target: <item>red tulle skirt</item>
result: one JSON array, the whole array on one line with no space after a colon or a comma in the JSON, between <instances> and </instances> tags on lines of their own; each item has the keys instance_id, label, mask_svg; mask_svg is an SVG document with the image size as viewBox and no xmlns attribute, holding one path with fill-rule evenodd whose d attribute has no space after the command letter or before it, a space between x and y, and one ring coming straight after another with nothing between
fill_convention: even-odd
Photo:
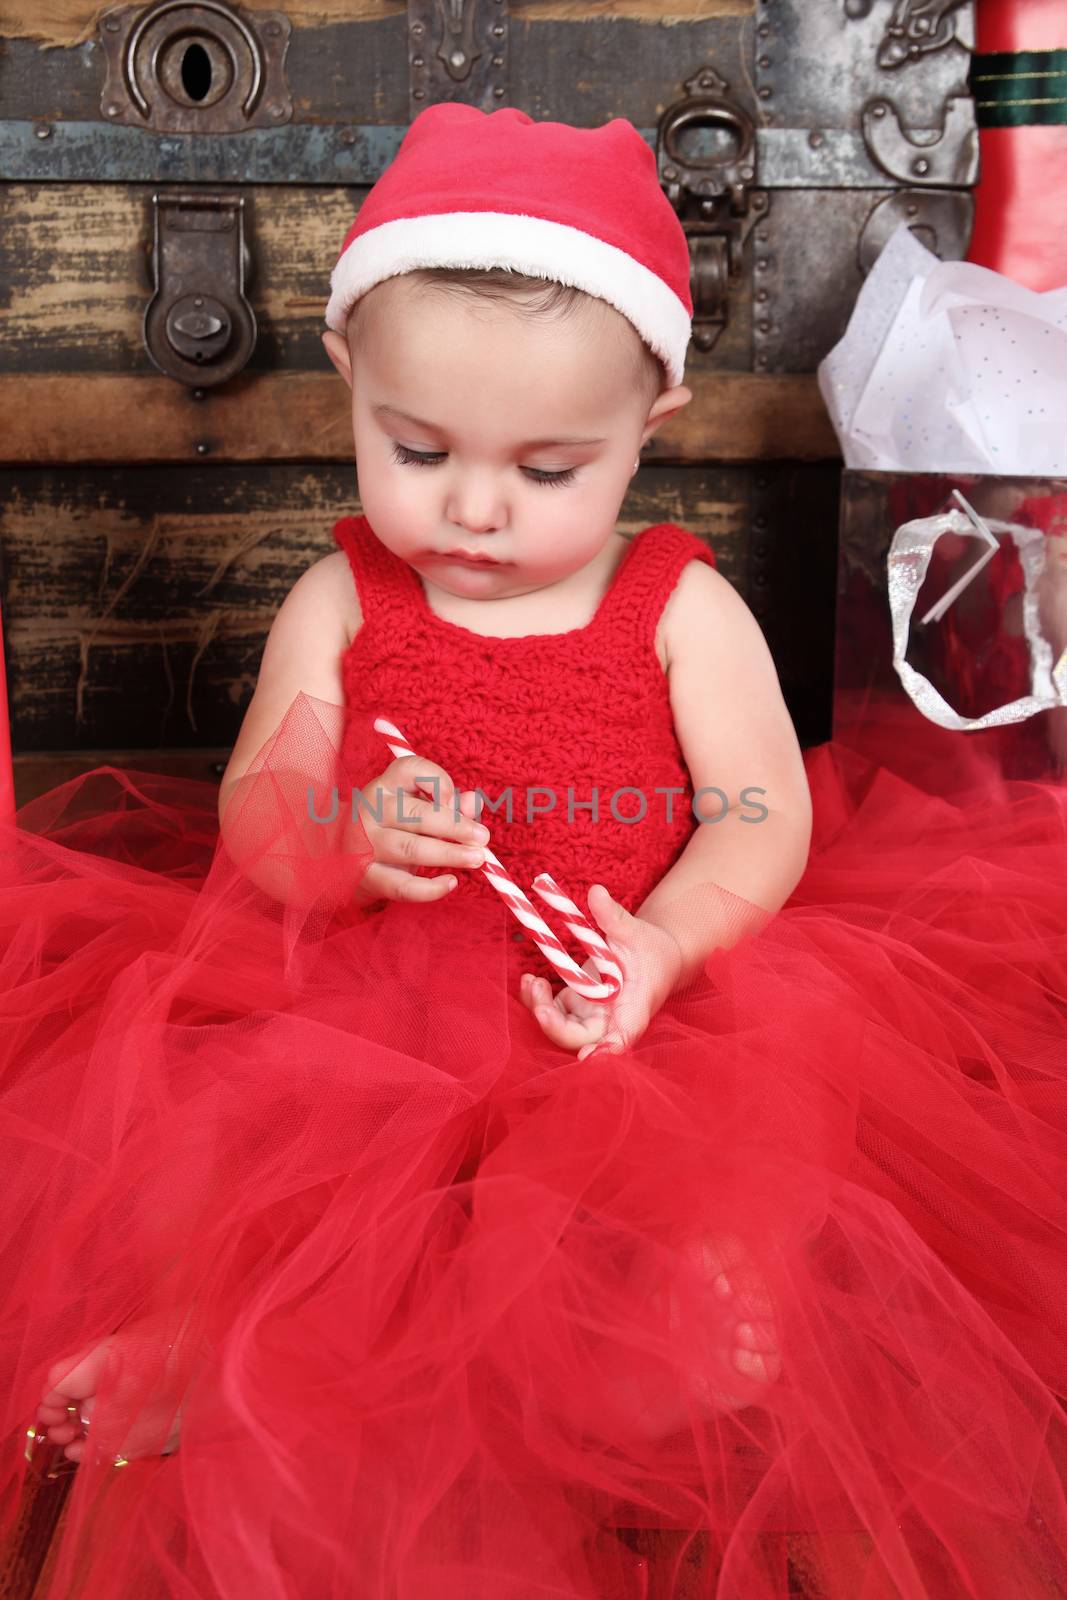
<instances>
[{"instance_id":1,"label":"red tulle skirt","mask_svg":"<svg viewBox=\"0 0 1067 1600\"><path fill-rule=\"evenodd\" d=\"M340 709L300 699L257 768L247 838L271 838L258 863L220 844L213 785L99 768L26 805L2 836L0 1380L3 1511L13 1520L28 1495L27 1434L53 1364L98 1352L90 1426L41 1600L274 1600L781 1600L800 1594L827 1600L1018 1600L1067 1592L1067 786L1004 778L957 734L958 766L931 758L928 783L912 782L920 717L870 714L868 749L831 742L806 753L816 826L809 868L786 908L675 994L631 1048L578 1061L546 1038L507 980L511 923L500 901L357 909L350 893L369 859L357 837L345 858L324 856L287 778L336 774ZM268 870L289 884L284 904L262 888Z\"/></svg>"}]
</instances>

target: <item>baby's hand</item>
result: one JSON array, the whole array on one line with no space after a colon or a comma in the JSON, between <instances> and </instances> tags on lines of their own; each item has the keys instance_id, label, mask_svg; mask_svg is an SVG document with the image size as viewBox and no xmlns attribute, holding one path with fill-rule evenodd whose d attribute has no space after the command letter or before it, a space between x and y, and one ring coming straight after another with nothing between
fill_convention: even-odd
<instances>
[{"instance_id":1,"label":"baby's hand","mask_svg":"<svg viewBox=\"0 0 1067 1600\"><path fill-rule=\"evenodd\" d=\"M553 999L548 981L524 973L521 986L521 999L534 1013L547 1036L563 1048L577 1052L580 1060L600 1048L616 1054L636 1043L673 989L683 965L678 942L665 930L626 911L601 884L592 885L587 904L595 922L607 940L623 972L623 990L613 1001L599 1002L585 998L565 983ZM595 978L600 977L591 956L581 968Z\"/></svg>"},{"instance_id":2,"label":"baby's hand","mask_svg":"<svg viewBox=\"0 0 1067 1600\"><path fill-rule=\"evenodd\" d=\"M444 898L455 885L456 879L443 872L431 877L420 876L413 870L420 866L476 869L484 859L484 847L490 831L476 820L476 793L468 790L458 796L448 772L430 760L415 755L394 759L383 773L360 791L365 801L358 811L375 857L360 881L356 897L364 903L376 899L422 902ZM425 797L417 786L420 780L428 785L432 795Z\"/></svg>"}]
</instances>

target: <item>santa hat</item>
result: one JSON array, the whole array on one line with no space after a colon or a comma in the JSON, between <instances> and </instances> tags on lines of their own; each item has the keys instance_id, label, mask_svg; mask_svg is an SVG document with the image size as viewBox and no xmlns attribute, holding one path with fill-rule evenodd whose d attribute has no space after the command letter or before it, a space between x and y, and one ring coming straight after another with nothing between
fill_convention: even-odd
<instances>
[{"instance_id":1,"label":"santa hat","mask_svg":"<svg viewBox=\"0 0 1067 1600\"><path fill-rule=\"evenodd\" d=\"M654 154L631 122L618 116L598 128L585 129L554 121L536 121L515 107L487 113L466 104L447 102L427 107L411 124L392 163L365 198L332 273L326 325L342 334L353 303L384 279L423 268L504 268L574 286L607 302L629 320L649 348L663 361L670 386L681 383L692 320L689 250L683 227L659 183Z\"/></svg>"}]
</instances>

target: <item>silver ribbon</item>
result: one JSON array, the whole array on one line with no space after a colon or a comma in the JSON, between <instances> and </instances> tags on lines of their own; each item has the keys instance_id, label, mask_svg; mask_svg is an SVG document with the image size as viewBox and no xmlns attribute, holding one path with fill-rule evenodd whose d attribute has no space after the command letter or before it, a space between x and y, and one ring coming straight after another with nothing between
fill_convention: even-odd
<instances>
[{"instance_id":1,"label":"silver ribbon","mask_svg":"<svg viewBox=\"0 0 1067 1600\"><path fill-rule=\"evenodd\" d=\"M908 696L928 720L954 731L973 731L1023 721L1041 711L1067 704L1067 648L1053 668L1053 652L1039 625L1037 582L1044 568L1046 534L1041 530L979 517L958 492L953 496L963 508L907 522L894 533L887 558L889 608L892 620L894 668ZM925 676L906 661L912 615L936 543L943 534L971 535L976 531L991 545L986 560L996 546L995 534L1008 535L1015 541L1024 576L1023 627L1030 651L1031 693L978 717L966 718L954 710ZM986 562L983 558L955 588L958 594ZM942 601L923 620L941 614L946 604Z\"/></svg>"}]
</instances>

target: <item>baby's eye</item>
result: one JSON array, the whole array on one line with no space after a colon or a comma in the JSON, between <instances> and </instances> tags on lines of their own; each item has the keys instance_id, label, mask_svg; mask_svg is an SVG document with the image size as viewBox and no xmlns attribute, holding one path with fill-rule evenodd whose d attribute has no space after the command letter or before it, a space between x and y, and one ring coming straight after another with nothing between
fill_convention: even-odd
<instances>
[{"instance_id":1,"label":"baby's eye","mask_svg":"<svg viewBox=\"0 0 1067 1600\"><path fill-rule=\"evenodd\" d=\"M415 452L395 441L392 458L397 464L430 467L435 465L446 458L446 452ZM520 469L530 475L531 481L540 484L558 486L572 482L577 469L572 467L554 472L544 471L540 469L524 468Z\"/></svg>"},{"instance_id":2,"label":"baby's eye","mask_svg":"<svg viewBox=\"0 0 1067 1600\"><path fill-rule=\"evenodd\" d=\"M554 472L546 472L539 469L522 469L532 475L532 482L558 486L571 482L575 475L576 469L572 467L567 469Z\"/></svg>"},{"instance_id":3,"label":"baby's eye","mask_svg":"<svg viewBox=\"0 0 1067 1600\"><path fill-rule=\"evenodd\" d=\"M392 459L399 464L409 465L432 466L438 461L444 459L445 453L421 453L412 451L395 442Z\"/></svg>"}]
</instances>

